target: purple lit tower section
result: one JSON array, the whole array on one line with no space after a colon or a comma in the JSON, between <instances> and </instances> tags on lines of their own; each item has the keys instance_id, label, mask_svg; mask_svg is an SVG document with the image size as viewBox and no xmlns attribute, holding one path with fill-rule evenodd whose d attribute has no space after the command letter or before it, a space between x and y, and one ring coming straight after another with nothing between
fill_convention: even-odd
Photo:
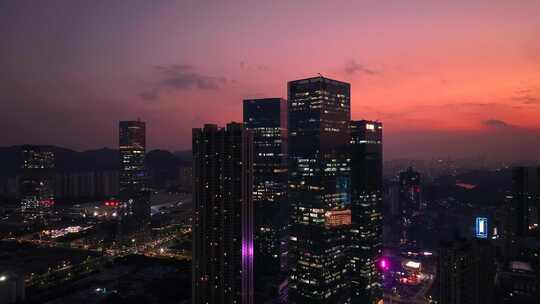
<instances>
[{"instance_id":1,"label":"purple lit tower section","mask_svg":"<svg viewBox=\"0 0 540 304\"><path fill-rule=\"evenodd\" d=\"M253 141L251 133L243 128L242 124L231 123L225 128L219 128L215 125L206 125L200 129L193 129L193 200L194 204L193 215L192 303L197 304L222 303L253 304L253 201L252 197L253 177Z\"/></svg>"},{"instance_id":2,"label":"purple lit tower section","mask_svg":"<svg viewBox=\"0 0 540 304\"><path fill-rule=\"evenodd\" d=\"M242 158L242 163L244 166L242 169L242 204L241 217L242 221L241 225L242 237L242 259L241 264L242 274L241 278L242 288L242 304L254 304L254 272L253 268L254 264L254 233L253 229L254 225L253 183L253 136L251 132L244 129L241 137L243 149Z\"/></svg>"},{"instance_id":3,"label":"purple lit tower section","mask_svg":"<svg viewBox=\"0 0 540 304\"><path fill-rule=\"evenodd\" d=\"M249 304L253 304L253 297L254 283L253 272L254 256L253 233L253 206L252 202L248 202L243 205L242 220L242 280L242 303Z\"/></svg>"}]
</instances>

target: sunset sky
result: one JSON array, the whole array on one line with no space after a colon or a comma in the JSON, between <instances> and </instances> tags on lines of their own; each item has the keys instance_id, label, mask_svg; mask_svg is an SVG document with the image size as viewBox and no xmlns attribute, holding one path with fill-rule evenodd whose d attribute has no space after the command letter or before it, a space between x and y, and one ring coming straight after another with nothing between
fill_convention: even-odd
<instances>
[{"instance_id":1,"label":"sunset sky","mask_svg":"<svg viewBox=\"0 0 540 304\"><path fill-rule=\"evenodd\" d=\"M117 146L117 121L140 118L147 122L149 149L190 150L192 128L207 123L223 124L232 120L241 121L241 99L258 97L286 97L286 82L291 80L321 75L352 83L352 118L380 119L385 125L385 155L386 159L401 158L459 157L483 155L496 159L540 159L540 0L502 1L419 1L134 1L17 1L0 1L0 146L29 143L58 145L80 150Z\"/></svg>"}]
</instances>

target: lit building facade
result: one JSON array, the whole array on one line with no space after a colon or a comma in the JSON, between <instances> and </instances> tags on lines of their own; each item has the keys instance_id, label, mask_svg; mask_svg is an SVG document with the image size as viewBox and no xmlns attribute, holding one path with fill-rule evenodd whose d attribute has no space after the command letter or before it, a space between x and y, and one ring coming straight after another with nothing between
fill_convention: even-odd
<instances>
[{"instance_id":1,"label":"lit building facade","mask_svg":"<svg viewBox=\"0 0 540 304\"><path fill-rule=\"evenodd\" d=\"M145 187L146 175L144 163L146 148L146 127L145 122L139 121L121 121L119 124L119 142L120 164L119 189L120 193L126 193L143 191Z\"/></svg>"},{"instance_id":2,"label":"lit building facade","mask_svg":"<svg viewBox=\"0 0 540 304\"><path fill-rule=\"evenodd\" d=\"M288 197L290 205L289 270L289 303L347 303L350 299L349 281L346 277L348 242L348 235L350 227L350 212L346 211L350 204L350 183L347 150L350 139L350 84L321 77L312 78L288 82L289 122L289 142Z\"/></svg>"},{"instance_id":3,"label":"lit building facade","mask_svg":"<svg viewBox=\"0 0 540 304\"><path fill-rule=\"evenodd\" d=\"M512 223L511 223L513 235L519 237L536 236L540 235L539 231L540 219L540 167L517 167L513 169L511 203Z\"/></svg>"},{"instance_id":4,"label":"lit building facade","mask_svg":"<svg viewBox=\"0 0 540 304\"><path fill-rule=\"evenodd\" d=\"M134 234L136 240L143 240L147 238L149 232L150 218L150 193L146 188L146 173L144 164L146 148L146 123L139 120L137 121L121 121L119 124L119 152L120 156L119 177L119 197L122 202L119 216L120 222L118 235L121 241L125 242Z\"/></svg>"},{"instance_id":5,"label":"lit building facade","mask_svg":"<svg viewBox=\"0 0 540 304\"><path fill-rule=\"evenodd\" d=\"M287 208L285 198L287 187L287 105L285 100L280 98L264 98L266 99L243 100L243 115L244 125L253 135L253 172L254 176L253 193L253 199L255 211L255 233L254 238L256 270L256 277L258 277L258 272L279 273L280 267L280 260L282 252L280 242L283 237L287 223ZM265 285L269 282L260 282Z\"/></svg>"},{"instance_id":6,"label":"lit building facade","mask_svg":"<svg viewBox=\"0 0 540 304\"><path fill-rule=\"evenodd\" d=\"M359 121L351 121L351 135L350 160L352 224L350 238L351 245L350 250L350 267L352 303L375 303L382 299L382 278L376 266L377 261L382 253L382 207L383 187L382 168L383 164L382 145L382 123L374 121L361 120Z\"/></svg>"},{"instance_id":7,"label":"lit building facade","mask_svg":"<svg viewBox=\"0 0 540 304\"><path fill-rule=\"evenodd\" d=\"M253 140L250 132L244 129L241 123L229 123L226 128L219 128L215 125L206 125L202 128L193 129L192 137L193 161L193 200L194 206L192 220L193 239L192 280L192 304L223 303L253 304L253 204L252 199L253 169Z\"/></svg>"},{"instance_id":8,"label":"lit building facade","mask_svg":"<svg viewBox=\"0 0 540 304\"><path fill-rule=\"evenodd\" d=\"M41 146L35 146L27 145L22 147L21 152L23 161L21 171L21 176L19 182L19 193L21 200L21 210L27 219L35 219L42 216L54 203L54 191L55 185L54 181L55 159L54 152L49 147Z\"/></svg>"}]
</instances>

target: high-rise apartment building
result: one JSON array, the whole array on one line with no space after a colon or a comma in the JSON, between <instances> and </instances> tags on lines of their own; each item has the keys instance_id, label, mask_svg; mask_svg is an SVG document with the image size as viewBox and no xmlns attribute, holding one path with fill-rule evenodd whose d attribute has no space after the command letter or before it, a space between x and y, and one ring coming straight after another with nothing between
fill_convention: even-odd
<instances>
[{"instance_id":1,"label":"high-rise apartment building","mask_svg":"<svg viewBox=\"0 0 540 304\"><path fill-rule=\"evenodd\" d=\"M382 169L383 162L382 147L382 123L374 121L361 120L359 121L351 121L350 173L351 181L351 209L352 213L350 241L350 270L352 303L374 303L382 299L382 277L375 265L382 252L382 200L383 192Z\"/></svg>"},{"instance_id":2,"label":"high-rise apartment building","mask_svg":"<svg viewBox=\"0 0 540 304\"><path fill-rule=\"evenodd\" d=\"M289 124L289 182L288 197L291 209L289 248L289 303L347 303L350 299L349 282L347 278L348 252L348 237L351 220L349 189L350 183L347 151L350 140L350 84L321 76L288 82Z\"/></svg>"},{"instance_id":3,"label":"high-rise apartment building","mask_svg":"<svg viewBox=\"0 0 540 304\"><path fill-rule=\"evenodd\" d=\"M192 304L224 303L253 304L253 204L252 200L253 140L250 132L244 129L241 123L229 123L226 128L219 128L215 125L206 125L201 129L193 129L193 179L194 184L193 201L194 205L192 226L193 234L192 287Z\"/></svg>"}]
</instances>

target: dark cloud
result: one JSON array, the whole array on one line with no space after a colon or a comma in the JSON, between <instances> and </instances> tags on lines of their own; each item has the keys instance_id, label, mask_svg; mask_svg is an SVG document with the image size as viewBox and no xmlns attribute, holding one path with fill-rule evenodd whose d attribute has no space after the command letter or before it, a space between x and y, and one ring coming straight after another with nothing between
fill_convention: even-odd
<instances>
[{"instance_id":1,"label":"dark cloud","mask_svg":"<svg viewBox=\"0 0 540 304\"><path fill-rule=\"evenodd\" d=\"M530 105L540 104L540 96L536 97L537 96L520 96L518 97L514 97L513 99L517 101L519 101L523 104Z\"/></svg>"},{"instance_id":2,"label":"dark cloud","mask_svg":"<svg viewBox=\"0 0 540 304\"><path fill-rule=\"evenodd\" d=\"M160 96L159 95L159 89L157 88L153 88L149 90L142 92L138 94L139 97L145 100L151 101L158 100Z\"/></svg>"},{"instance_id":3,"label":"dark cloud","mask_svg":"<svg viewBox=\"0 0 540 304\"><path fill-rule=\"evenodd\" d=\"M160 78L151 89L142 92L137 95L143 99L150 101L159 100L162 90L188 90L192 89L207 90L217 90L227 83L227 79L223 77L217 77L200 74L195 67L190 65L177 64L179 65L163 66L155 66L155 70L158 71L159 77Z\"/></svg>"},{"instance_id":4,"label":"dark cloud","mask_svg":"<svg viewBox=\"0 0 540 304\"><path fill-rule=\"evenodd\" d=\"M495 119L490 119L482 122L482 124L489 127L498 128L507 128L511 126L507 123L501 120Z\"/></svg>"},{"instance_id":5,"label":"dark cloud","mask_svg":"<svg viewBox=\"0 0 540 304\"><path fill-rule=\"evenodd\" d=\"M526 105L540 105L540 88L523 88L515 91L515 95L512 99Z\"/></svg>"},{"instance_id":6,"label":"dark cloud","mask_svg":"<svg viewBox=\"0 0 540 304\"><path fill-rule=\"evenodd\" d=\"M354 60L350 60L345 63L344 70L344 72L349 75L358 74L364 74L373 76L378 74L379 76L380 72L373 69L367 67L358 63Z\"/></svg>"}]
</instances>

